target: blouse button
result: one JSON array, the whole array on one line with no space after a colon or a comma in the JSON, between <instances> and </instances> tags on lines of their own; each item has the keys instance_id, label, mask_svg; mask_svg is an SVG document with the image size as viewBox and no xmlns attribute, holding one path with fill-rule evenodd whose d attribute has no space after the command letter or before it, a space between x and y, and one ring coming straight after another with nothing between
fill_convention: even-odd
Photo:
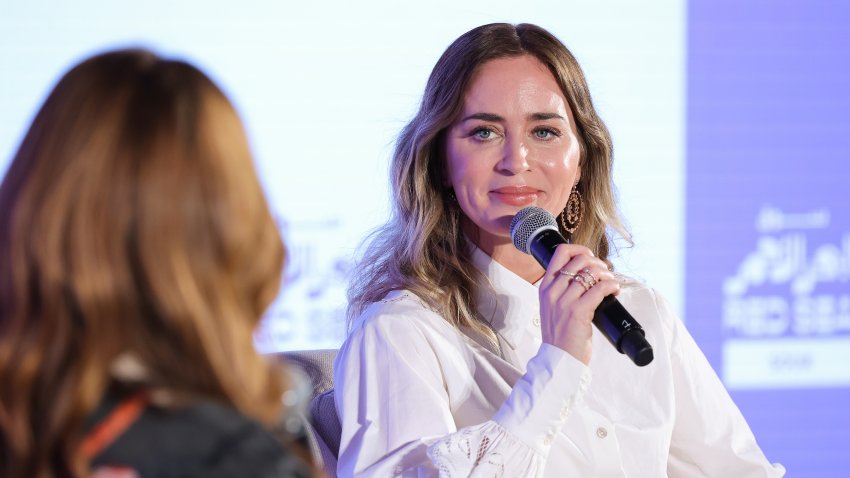
<instances>
[{"instance_id":1,"label":"blouse button","mask_svg":"<svg viewBox=\"0 0 850 478\"><path fill-rule=\"evenodd\" d=\"M533 324L537 327L539 327L541 323L540 317L534 317L533 320Z\"/></svg>"},{"instance_id":2,"label":"blouse button","mask_svg":"<svg viewBox=\"0 0 850 478\"><path fill-rule=\"evenodd\" d=\"M608 433L606 429L603 427L599 427L598 429L597 427L596 433L599 438L602 439L606 438Z\"/></svg>"}]
</instances>

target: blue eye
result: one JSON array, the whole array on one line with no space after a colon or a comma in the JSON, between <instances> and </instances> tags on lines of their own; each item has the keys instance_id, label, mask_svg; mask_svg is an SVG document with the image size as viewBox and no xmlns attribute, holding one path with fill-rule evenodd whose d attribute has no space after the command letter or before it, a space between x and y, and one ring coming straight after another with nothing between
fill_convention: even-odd
<instances>
[{"instance_id":1,"label":"blue eye","mask_svg":"<svg viewBox=\"0 0 850 478\"><path fill-rule=\"evenodd\" d=\"M489 140L494 137L495 133L491 128L485 127L480 127L473 130L470 134L470 136L478 140Z\"/></svg>"},{"instance_id":2,"label":"blue eye","mask_svg":"<svg viewBox=\"0 0 850 478\"><path fill-rule=\"evenodd\" d=\"M550 140L556 137L560 137L560 132L554 129L550 128L538 128L533 131L534 136L539 139L546 140Z\"/></svg>"}]
</instances>

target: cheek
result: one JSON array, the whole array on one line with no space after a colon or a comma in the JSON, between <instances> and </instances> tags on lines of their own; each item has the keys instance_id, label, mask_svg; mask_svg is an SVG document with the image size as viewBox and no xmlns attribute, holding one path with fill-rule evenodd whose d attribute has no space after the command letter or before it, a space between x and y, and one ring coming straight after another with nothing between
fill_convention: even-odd
<instances>
[{"instance_id":1,"label":"cheek","mask_svg":"<svg viewBox=\"0 0 850 478\"><path fill-rule=\"evenodd\" d=\"M549 158L544 166L550 187L553 194L551 207L556 208L562 208L568 198L573 185L575 184L579 176L579 160L580 154L579 149L570 147L560 151Z\"/></svg>"},{"instance_id":2,"label":"cheek","mask_svg":"<svg viewBox=\"0 0 850 478\"><path fill-rule=\"evenodd\" d=\"M546 161L542 164L542 168L546 171L545 175L555 187L562 184L568 184L570 188L578 177L579 163L579 156L576 150L576 154L561 152L549 156Z\"/></svg>"},{"instance_id":3,"label":"cheek","mask_svg":"<svg viewBox=\"0 0 850 478\"><path fill-rule=\"evenodd\" d=\"M445 168L447 179L451 186L456 187L468 182L470 177L474 173L469 169L474 165L474 161L472 161L468 152L458 145L451 144L447 147L445 164Z\"/></svg>"},{"instance_id":4,"label":"cheek","mask_svg":"<svg viewBox=\"0 0 850 478\"><path fill-rule=\"evenodd\" d=\"M545 165L548 168L553 170L568 171L571 173L577 170L580 160L580 149L576 140L572 139L566 144L560 145L551 149L546 156Z\"/></svg>"}]
</instances>

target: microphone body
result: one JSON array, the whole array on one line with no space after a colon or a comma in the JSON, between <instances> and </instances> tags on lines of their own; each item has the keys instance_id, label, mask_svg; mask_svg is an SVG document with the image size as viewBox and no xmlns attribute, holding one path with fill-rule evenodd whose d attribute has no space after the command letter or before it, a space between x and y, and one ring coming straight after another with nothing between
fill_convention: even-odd
<instances>
[{"instance_id":1,"label":"microphone body","mask_svg":"<svg viewBox=\"0 0 850 478\"><path fill-rule=\"evenodd\" d=\"M638 366L645 366L654 359L652 347L645 338L645 333L640 325L612 294L604 298L594 313L593 323L619 352L625 354ZM568 242L561 234L557 228L554 217L547 211L536 207L527 207L517 213L511 224L511 236L515 246L521 251L531 254L543 267L547 268L557 246Z\"/></svg>"}]
</instances>

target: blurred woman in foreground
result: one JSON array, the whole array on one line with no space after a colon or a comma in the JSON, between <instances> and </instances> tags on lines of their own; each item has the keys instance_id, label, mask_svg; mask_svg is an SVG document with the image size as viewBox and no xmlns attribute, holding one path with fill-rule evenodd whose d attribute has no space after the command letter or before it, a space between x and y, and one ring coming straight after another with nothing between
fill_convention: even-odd
<instances>
[{"instance_id":1,"label":"blurred woman in foreground","mask_svg":"<svg viewBox=\"0 0 850 478\"><path fill-rule=\"evenodd\" d=\"M255 353L251 334L278 289L285 251L258 182L242 124L229 100L201 71L184 62L161 59L146 51L119 51L100 55L80 63L61 79L36 116L0 187L0 477L88 476L90 468L114 466L145 476L308 476L307 466L265 430L281 417L282 372Z\"/></svg>"}]
</instances>

